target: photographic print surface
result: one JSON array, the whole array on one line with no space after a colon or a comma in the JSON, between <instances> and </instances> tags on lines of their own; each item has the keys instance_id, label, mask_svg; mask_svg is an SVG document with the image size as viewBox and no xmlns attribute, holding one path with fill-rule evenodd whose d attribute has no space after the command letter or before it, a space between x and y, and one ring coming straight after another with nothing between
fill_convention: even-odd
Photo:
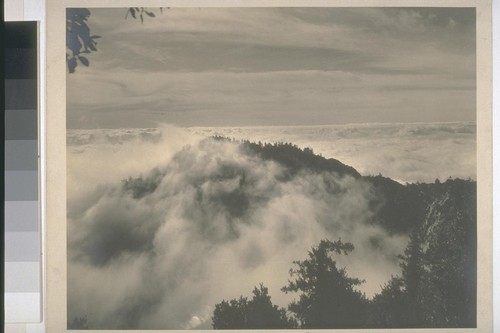
<instances>
[{"instance_id":1,"label":"photographic print surface","mask_svg":"<svg viewBox=\"0 0 500 333\"><path fill-rule=\"evenodd\" d=\"M70 8L66 12L67 114L67 322L70 329L262 329L476 327L476 11L470 8L136 8Z\"/></svg>"}]
</instances>

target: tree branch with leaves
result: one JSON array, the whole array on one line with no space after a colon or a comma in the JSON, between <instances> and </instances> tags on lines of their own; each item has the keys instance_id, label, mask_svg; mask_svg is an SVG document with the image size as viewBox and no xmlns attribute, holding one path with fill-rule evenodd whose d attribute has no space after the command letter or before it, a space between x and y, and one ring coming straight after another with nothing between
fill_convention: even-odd
<instances>
[{"instance_id":1,"label":"tree branch with leaves","mask_svg":"<svg viewBox=\"0 0 500 333\"><path fill-rule=\"evenodd\" d=\"M81 54L91 53L93 51L97 51L96 45L97 45L96 39L101 38L101 36L90 34L90 29L87 22L91 14L89 10L85 8L68 8L66 11L66 60L69 72L74 73L78 63L80 63L88 67L90 63L89 59Z\"/></svg>"},{"instance_id":2,"label":"tree branch with leaves","mask_svg":"<svg viewBox=\"0 0 500 333\"><path fill-rule=\"evenodd\" d=\"M86 8L67 8L66 13L66 61L69 73L74 73L79 63L87 67L90 65L89 59L82 54L88 54L97 51L97 39L102 37L98 35L91 35L90 28L88 24L88 21L91 14L90 10ZM140 19L142 24L144 21L145 17L155 18L156 16L154 12L144 7L129 7L126 12L125 19L130 15L133 19ZM163 13L163 8L159 8L160 12Z\"/></svg>"}]
</instances>

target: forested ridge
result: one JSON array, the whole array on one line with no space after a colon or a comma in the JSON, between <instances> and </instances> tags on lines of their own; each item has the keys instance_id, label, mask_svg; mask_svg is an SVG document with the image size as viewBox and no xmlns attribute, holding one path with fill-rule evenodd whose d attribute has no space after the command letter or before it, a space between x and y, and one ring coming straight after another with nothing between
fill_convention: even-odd
<instances>
[{"instance_id":1,"label":"forested ridge","mask_svg":"<svg viewBox=\"0 0 500 333\"><path fill-rule=\"evenodd\" d=\"M409 235L409 243L399 258L402 271L401 275L393 276L373 298L369 299L356 289L365 281L350 276L345 268L337 266L336 257L356 250L348 240L323 240L309 250L307 259L295 261L291 267L288 283L283 286L282 292L294 294L297 298L284 309L272 304L267 288L262 284L254 289L252 300L242 297L216 304L212 324L214 329L295 328L385 328L476 327L476 181L450 178L442 183L438 180L432 183L401 184L381 175L375 176L362 176L353 168L333 159L327 159L314 153L311 149L301 149L289 143L263 144L243 141L243 149L266 160L273 160L288 169L287 178L304 169L316 172L331 172L358 178L370 184L373 194L371 205L376 213L371 223L381 225L389 232ZM259 313L255 314L255 304L261 304Z\"/></svg>"}]
</instances>

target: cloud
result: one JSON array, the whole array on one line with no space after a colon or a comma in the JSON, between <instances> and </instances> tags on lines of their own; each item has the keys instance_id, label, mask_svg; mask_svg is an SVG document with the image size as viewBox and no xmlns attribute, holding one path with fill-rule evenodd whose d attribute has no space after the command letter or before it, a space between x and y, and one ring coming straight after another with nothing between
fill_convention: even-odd
<instances>
[{"instance_id":1,"label":"cloud","mask_svg":"<svg viewBox=\"0 0 500 333\"><path fill-rule=\"evenodd\" d=\"M373 214L369 208L370 190L367 184L346 176L301 172L292 179L284 182L282 167L273 162L267 162L243 152L237 143L208 140L195 141L187 146L165 146L176 132L163 131L163 140L150 144L164 148L167 156L143 161L143 172L138 172L137 165L131 164L117 171L121 175L127 174L137 180L126 183L117 180L110 171L118 163L117 156L125 154L130 161L148 156L133 143L114 145L122 153L110 155L97 152L109 150L109 144L90 146L79 152L69 150L70 177L83 174L73 169L84 169L92 163L74 163L87 160L102 166L103 177L94 190L83 191L75 186L68 189L68 317L87 316L91 328L191 328L197 324L208 328L214 305L222 300L246 295L260 282L268 286L274 302L285 307L294 295L285 295L278 290L286 284L292 261L305 258L309 249L323 238L338 239L354 243L356 251L339 263L346 266L351 274L368 281L361 289L371 296L399 269L396 257L403 249L407 240L404 236L390 236L381 228L365 224ZM88 179L80 178L78 182L87 183Z\"/></svg>"},{"instance_id":2,"label":"cloud","mask_svg":"<svg viewBox=\"0 0 500 333\"><path fill-rule=\"evenodd\" d=\"M68 128L123 127L156 127L158 123L166 122L184 126L292 125L309 125L360 122L375 122L388 118L391 122L446 121L457 119L464 121L475 121L475 113L470 113L475 107L475 96L470 82L455 82L452 77L446 78L434 74L420 75L408 74L389 79L384 75L374 74L361 76L342 71L286 71L251 73L215 72L161 72L148 74L121 70L110 72L104 71L100 78L81 71L77 78L69 77L68 98L71 102L67 109Z\"/></svg>"},{"instance_id":3,"label":"cloud","mask_svg":"<svg viewBox=\"0 0 500 333\"><path fill-rule=\"evenodd\" d=\"M460 14L474 13L466 9L447 15L445 10L436 9L427 14L421 9L313 8L241 8L183 9L177 8L168 11L162 16L143 25L107 17L116 13L109 10L96 12L98 29L110 32L110 37L99 56L108 54L106 66L100 69L125 67L147 71L213 71L218 70L248 72L255 72L283 70L332 70L353 72L358 74L376 72L387 74L403 71L419 74L429 73L450 75L475 80L475 52L474 25L469 23L453 29L438 23L444 20L460 22ZM105 16L107 25L118 20L117 25L100 27L99 15Z\"/></svg>"},{"instance_id":4,"label":"cloud","mask_svg":"<svg viewBox=\"0 0 500 333\"><path fill-rule=\"evenodd\" d=\"M137 20L123 19L125 8L115 9L93 9L90 23L92 31L101 35L99 51L92 54L90 68L78 68L76 75L68 75L68 123L70 128L127 127L151 127L160 122L199 126L321 124L381 121L387 122L440 121L470 121L475 119L475 37L472 10L373 8L172 8L142 24ZM447 22L452 19L456 23L452 28Z\"/></svg>"},{"instance_id":5,"label":"cloud","mask_svg":"<svg viewBox=\"0 0 500 333\"><path fill-rule=\"evenodd\" d=\"M353 167L364 175L383 173L383 175L402 182L433 182L437 178L443 181L450 177L469 178L476 179L476 123L446 123L380 124L359 124L322 126L268 127L194 127L186 129L193 134L206 136L217 135L239 139L247 139L257 142L292 142L303 148L308 147L325 157L337 159Z\"/></svg>"}]
</instances>

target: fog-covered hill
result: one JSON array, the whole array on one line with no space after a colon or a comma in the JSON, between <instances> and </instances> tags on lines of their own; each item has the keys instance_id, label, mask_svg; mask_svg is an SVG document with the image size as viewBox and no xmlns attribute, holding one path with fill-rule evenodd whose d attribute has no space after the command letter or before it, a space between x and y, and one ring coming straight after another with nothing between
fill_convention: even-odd
<instances>
[{"instance_id":1,"label":"fog-covered hill","mask_svg":"<svg viewBox=\"0 0 500 333\"><path fill-rule=\"evenodd\" d=\"M415 326L429 327L438 325L449 326L470 326L472 321L457 321L456 313L470 313L475 295L471 290L459 300L452 299L453 290L447 291L440 286L443 269L457 268L445 278L470 287L475 281L464 279L464 272L474 272L475 265L475 181L456 179L432 183L403 184L382 176L363 176L352 167L338 160L317 155L312 149L302 149L290 143L265 144L217 137L186 142L171 140L163 142L161 137L154 140L133 139L125 144L107 143L105 150L89 143L69 146L68 235L68 320L85 316L91 328L210 328L213 307L217 302L244 294L260 283L264 283L277 304L284 307L293 300L293 295L281 293L293 261L301 259L322 239L340 239L353 244L355 251L337 261L352 275L364 280L357 288L371 298L384 292L383 286L394 276L406 275L404 265L414 260L427 275L415 275L420 285L436 288L443 292L434 314L422 311L423 322L416 320ZM420 252L401 258L411 241ZM436 263L436 253L460 253L449 258L441 256ZM425 295L432 290L426 287L416 292ZM106 172L96 176L96 165ZM385 320L382 313L372 326ZM100 177L97 183L88 182L93 177ZM441 318L442 308L449 312ZM453 252L460 246L463 252ZM462 305L453 310L458 301Z\"/></svg>"}]
</instances>

